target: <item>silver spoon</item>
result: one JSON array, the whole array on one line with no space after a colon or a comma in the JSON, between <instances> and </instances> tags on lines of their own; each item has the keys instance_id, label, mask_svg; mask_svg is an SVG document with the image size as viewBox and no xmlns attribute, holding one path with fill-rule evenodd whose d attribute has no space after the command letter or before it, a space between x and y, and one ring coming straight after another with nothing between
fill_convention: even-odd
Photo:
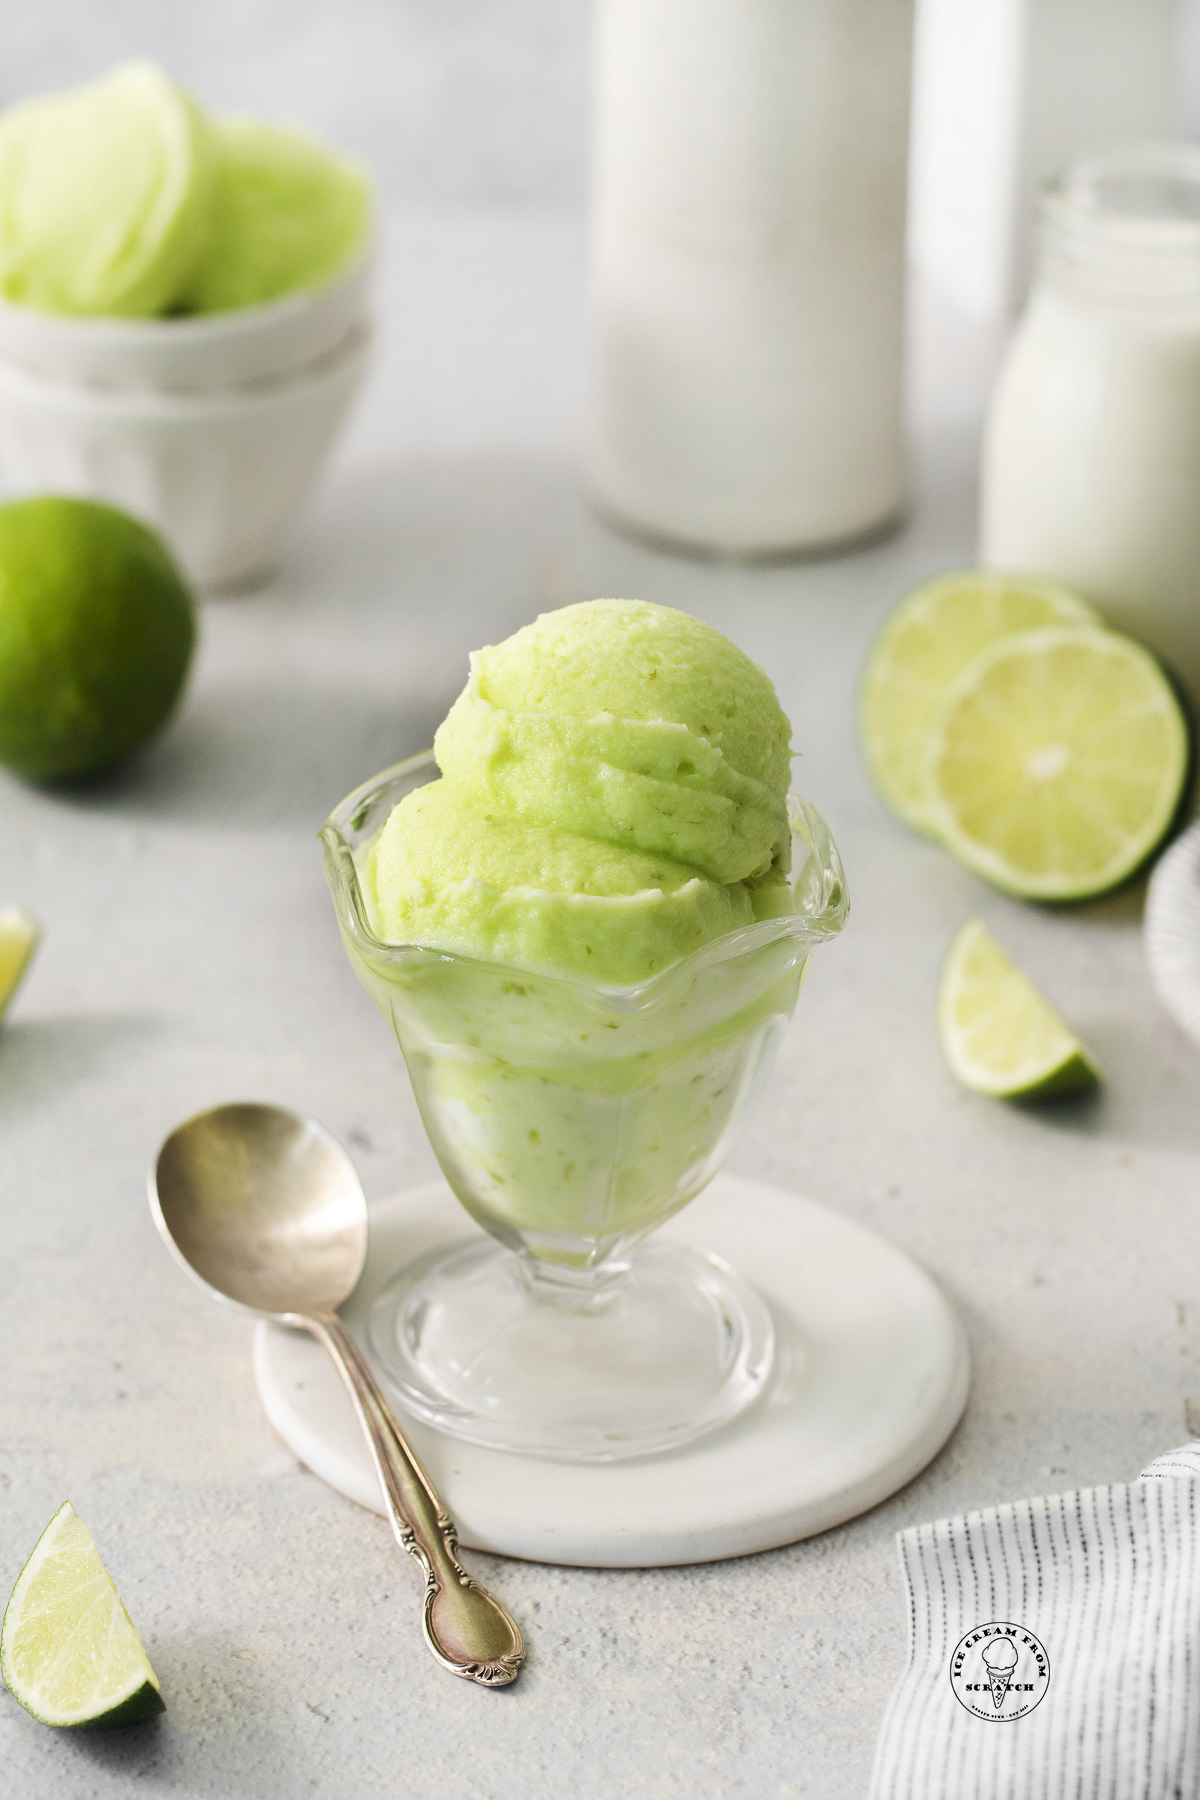
<instances>
[{"instance_id":1,"label":"silver spoon","mask_svg":"<svg viewBox=\"0 0 1200 1800\"><path fill-rule=\"evenodd\" d=\"M325 1346L342 1376L369 1444L395 1536L425 1571L424 1636L436 1660L450 1672L489 1687L514 1682L526 1656L520 1632L505 1608L471 1578L458 1560L456 1528L336 1310L360 1279L367 1253L368 1219L365 1197L355 1169L341 1145L315 1121L266 1104L234 1103L201 1113L179 1125L165 1140L150 1176L150 1206L165 1242L190 1273L220 1299L286 1326L305 1328Z\"/></svg>"}]
</instances>

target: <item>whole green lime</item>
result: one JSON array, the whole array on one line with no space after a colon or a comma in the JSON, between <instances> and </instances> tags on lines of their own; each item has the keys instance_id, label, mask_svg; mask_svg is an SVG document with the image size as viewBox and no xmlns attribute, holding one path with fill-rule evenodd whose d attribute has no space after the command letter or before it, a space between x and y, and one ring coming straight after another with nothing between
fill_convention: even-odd
<instances>
[{"instance_id":1,"label":"whole green lime","mask_svg":"<svg viewBox=\"0 0 1200 1800\"><path fill-rule=\"evenodd\" d=\"M152 530L117 509L93 501L46 496L0 505L0 764L28 779L52 783L111 769L137 752L165 722L182 690L195 643L196 617L193 597L166 546Z\"/></svg>"}]
</instances>

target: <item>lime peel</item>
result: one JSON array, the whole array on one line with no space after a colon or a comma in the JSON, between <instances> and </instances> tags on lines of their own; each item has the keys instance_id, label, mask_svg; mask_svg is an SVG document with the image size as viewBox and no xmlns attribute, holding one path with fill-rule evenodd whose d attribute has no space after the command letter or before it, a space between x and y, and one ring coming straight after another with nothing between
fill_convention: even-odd
<instances>
[{"instance_id":1,"label":"lime peel","mask_svg":"<svg viewBox=\"0 0 1200 1800\"><path fill-rule=\"evenodd\" d=\"M12 905L0 910L0 1021L3 1017L30 964L41 935L41 928L34 916L21 906Z\"/></svg>"},{"instance_id":2,"label":"lime peel","mask_svg":"<svg viewBox=\"0 0 1200 1800\"><path fill-rule=\"evenodd\" d=\"M1102 1077L1096 1061L1032 983L978 920L971 920L955 936L943 961L936 1014L942 1047L951 1071L968 1089L997 1098L1046 1098L1092 1088Z\"/></svg>"},{"instance_id":3,"label":"lime peel","mask_svg":"<svg viewBox=\"0 0 1200 1800\"><path fill-rule=\"evenodd\" d=\"M136 1630L87 1529L68 1500L60 1507L38 1540L12 1591L0 1630L0 1672L14 1698L39 1722L58 1728L93 1729L131 1722L165 1710L159 1686Z\"/></svg>"}]
</instances>

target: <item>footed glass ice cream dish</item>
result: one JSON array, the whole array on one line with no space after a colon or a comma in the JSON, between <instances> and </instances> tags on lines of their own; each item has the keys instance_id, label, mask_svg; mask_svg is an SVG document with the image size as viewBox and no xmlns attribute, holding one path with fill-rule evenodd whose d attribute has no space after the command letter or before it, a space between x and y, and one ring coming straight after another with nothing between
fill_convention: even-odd
<instances>
[{"instance_id":1,"label":"footed glass ice cream dish","mask_svg":"<svg viewBox=\"0 0 1200 1800\"><path fill-rule=\"evenodd\" d=\"M718 1170L753 1102L793 1011L810 952L842 930L849 904L837 847L815 808L792 798L794 913L748 924L701 947L639 985L611 986L378 938L368 921L359 873L361 855L401 797L437 775L427 754L383 772L345 799L323 829L326 867L349 960L398 1038L426 1130L445 1177L463 1207L491 1236L401 1270L375 1305L371 1348L387 1380L407 1410L453 1434L500 1448L574 1460L609 1460L678 1445L724 1423L752 1402L768 1380L774 1348L770 1315L756 1293L723 1260L679 1244L654 1243L653 1231L696 1196Z\"/></svg>"},{"instance_id":2,"label":"footed glass ice cream dish","mask_svg":"<svg viewBox=\"0 0 1200 1800\"><path fill-rule=\"evenodd\" d=\"M404 1407L450 1433L497 1448L571 1460L612 1460L679 1445L730 1420L761 1393L771 1370L774 1331L766 1305L723 1260L653 1232L700 1192L720 1167L789 1023L811 949L841 931L848 905L839 855L822 820L807 802L788 797L792 731L766 674L725 637L689 615L636 601L592 601L558 610L472 657L470 678L426 754L385 771L347 797L324 827L326 866L347 954L400 1043L426 1131L451 1190L486 1235L400 1270L373 1307L370 1348Z\"/></svg>"}]
</instances>

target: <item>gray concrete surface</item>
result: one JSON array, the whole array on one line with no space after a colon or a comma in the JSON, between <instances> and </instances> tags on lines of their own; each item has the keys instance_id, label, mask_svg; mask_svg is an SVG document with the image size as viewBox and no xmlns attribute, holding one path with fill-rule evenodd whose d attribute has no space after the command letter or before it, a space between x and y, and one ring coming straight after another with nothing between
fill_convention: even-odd
<instances>
[{"instance_id":1,"label":"gray concrete surface","mask_svg":"<svg viewBox=\"0 0 1200 1800\"><path fill-rule=\"evenodd\" d=\"M915 578L972 554L975 408L987 351L936 314L919 347L922 428L913 518L890 542L825 563L752 570L673 559L611 535L590 516L577 489L570 442L579 405L581 246L576 230L535 219L404 217L392 235L380 369L338 462L266 591L206 607L203 649L183 714L154 752L121 777L84 792L41 794L0 778L0 901L19 897L45 919L46 943L0 1042L0 1591L66 1495L90 1525L144 1635L169 1704L159 1723L93 1739L51 1735L0 1694L0 1789L17 1800L143 1795L524 1800L856 1800L864 1791L879 1714L903 1656L905 1627L891 1537L898 1526L1010 1497L1128 1475L1200 1424L1200 1058L1156 1008L1141 961L1138 890L1072 913L1033 910L995 895L889 819L868 792L855 755L851 692L866 638L890 601ZM381 1523L325 1491L276 1442L255 1404L246 1322L213 1306L167 1261L144 1204L145 1168L160 1137L180 1115L228 1097L258 1096L312 1109L347 1140L376 1199L433 1172L396 1049L343 961L314 836L327 807L385 761L421 747L464 676L467 650L563 600L616 592L686 606L728 632L773 672L803 752L801 782L835 826L849 870L855 911L843 939L817 958L781 1062L732 1165L844 1208L922 1258L963 1311L977 1370L967 1419L938 1462L894 1501L831 1535L767 1556L688 1570L606 1574L487 1562L485 1572L529 1629L530 1665L516 1689L491 1695L442 1676L417 1642L415 1578ZM931 1018L937 967L950 934L972 913L985 917L1095 1047L1111 1078L1101 1095L1046 1110L1007 1108L959 1092L942 1067Z\"/></svg>"}]
</instances>

